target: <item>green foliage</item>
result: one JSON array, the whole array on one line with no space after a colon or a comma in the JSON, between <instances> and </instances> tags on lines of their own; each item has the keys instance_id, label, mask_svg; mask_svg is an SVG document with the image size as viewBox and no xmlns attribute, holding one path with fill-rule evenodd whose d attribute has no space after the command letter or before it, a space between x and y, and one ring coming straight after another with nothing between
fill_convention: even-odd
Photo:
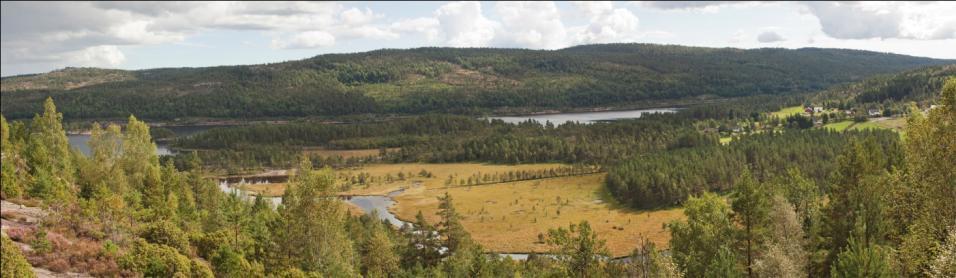
<instances>
[{"instance_id":1,"label":"green foliage","mask_svg":"<svg viewBox=\"0 0 956 278\"><path fill-rule=\"evenodd\" d=\"M190 254L191 252L189 238L183 231L174 224L168 221L159 221L148 224L138 235L150 243L164 245L174 248L183 254Z\"/></svg>"},{"instance_id":2,"label":"green foliage","mask_svg":"<svg viewBox=\"0 0 956 278\"><path fill-rule=\"evenodd\" d=\"M597 235L591 228L587 221L583 221L576 225L572 224L566 229L562 227L555 229L549 229L547 243L552 246L557 261L562 264L566 275L577 277L590 277L595 276L602 271L603 263L609 255L609 253L605 245L605 241L598 238Z\"/></svg>"},{"instance_id":3,"label":"green foliage","mask_svg":"<svg viewBox=\"0 0 956 278\"><path fill-rule=\"evenodd\" d=\"M907 190L900 190L894 196L894 212L900 220L897 225L903 232L899 260L904 272L909 275L926 275L929 271L929 265L941 244L946 240L948 227L956 227L956 202L951 201L956 199L956 173L952 169L956 168L956 145L951 138L956 137L956 78L949 78L943 88L939 103L940 107L933 109L925 116L920 113L912 113L907 122L905 148L907 154L902 181Z\"/></svg>"},{"instance_id":4,"label":"green foliage","mask_svg":"<svg viewBox=\"0 0 956 278\"><path fill-rule=\"evenodd\" d=\"M345 234L345 222L346 210L333 193L334 177L330 169L313 170L310 160L303 159L284 195L282 204L278 209L278 216L276 224L282 230L275 230L274 244L282 250L280 263L287 264L309 271L347 276L357 270L355 266L355 254L352 241Z\"/></svg>"},{"instance_id":5,"label":"green foliage","mask_svg":"<svg viewBox=\"0 0 956 278\"><path fill-rule=\"evenodd\" d=\"M17 198L23 195L25 190L25 181L23 175L18 175L18 172L23 172L25 168L19 155L19 148L11 136L11 129L5 117L0 114L0 195L4 198Z\"/></svg>"},{"instance_id":6,"label":"green foliage","mask_svg":"<svg viewBox=\"0 0 956 278\"><path fill-rule=\"evenodd\" d=\"M855 237L851 237L846 248L839 255L831 270L831 277L897 277L891 269L890 257L891 251L880 245L868 245L861 240Z\"/></svg>"},{"instance_id":7,"label":"green foliage","mask_svg":"<svg viewBox=\"0 0 956 278\"><path fill-rule=\"evenodd\" d=\"M558 126L533 122L527 122L515 125L499 121L489 121L462 116L428 115L395 119L383 122L360 123L345 125L331 125L320 123L297 123L285 125L257 125L215 129L176 141L175 146L186 148L218 149L214 151L202 151L203 160L223 168L239 163L259 166L292 167L291 158L305 146L318 146L331 149L367 149L401 147L399 151L388 151L379 157L362 158L365 162L386 161L430 162L483 161L501 163L528 163L557 161L571 163L608 163L648 151L716 144L716 138L699 133L689 125L689 120L677 116L645 115L639 120L627 120L590 124L569 123ZM349 162L328 158L312 159L321 165L348 166Z\"/></svg>"},{"instance_id":8,"label":"green foliage","mask_svg":"<svg viewBox=\"0 0 956 278\"><path fill-rule=\"evenodd\" d=\"M616 198L631 207L643 209L675 205L685 200L687 196L706 191L724 191L729 189L745 166L750 167L757 180L766 180L771 177L784 175L791 168L795 168L808 177L821 183L829 179L835 167L833 161L851 138L871 138L879 152L887 154L877 162L885 168L902 157L898 144L898 137L895 133L882 131L869 131L849 133L840 133L823 130L808 130L804 131L771 132L746 136L733 141L726 147L706 146L651 153L631 158L609 169L606 185Z\"/></svg>"},{"instance_id":9,"label":"green foliage","mask_svg":"<svg viewBox=\"0 0 956 278\"><path fill-rule=\"evenodd\" d=\"M930 267L929 275L932 277L952 277L956 276L956 228L951 228L945 243L940 247L935 259L930 263Z\"/></svg>"},{"instance_id":10,"label":"green foliage","mask_svg":"<svg viewBox=\"0 0 956 278\"><path fill-rule=\"evenodd\" d=\"M396 273L400 270L399 266L400 260L394 244L388 233L389 228L384 226L383 223L375 219L371 219L366 229L367 231L359 249L362 257L362 274L366 277L387 277L391 274Z\"/></svg>"},{"instance_id":11,"label":"green foliage","mask_svg":"<svg viewBox=\"0 0 956 278\"><path fill-rule=\"evenodd\" d=\"M0 237L2 237L2 255L0 255L0 276L5 277L36 277L30 264L26 260L17 245L4 233Z\"/></svg>"},{"instance_id":12,"label":"green foliage","mask_svg":"<svg viewBox=\"0 0 956 278\"><path fill-rule=\"evenodd\" d=\"M141 273L146 276L155 277L190 277L197 273L211 273L206 265L194 263L189 258L178 252L175 248L164 245L154 244L149 243L143 240L138 240L133 242L131 247L124 256L119 259L120 266L125 269Z\"/></svg>"},{"instance_id":13,"label":"green foliage","mask_svg":"<svg viewBox=\"0 0 956 278\"><path fill-rule=\"evenodd\" d=\"M737 268L727 268L730 260L736 266L736 259L732 259L736 232L732 218L732 211L723 198L717 195L705 192L699 197L691 197L684 205L684 210L687 220L671 222L666 225L671 232L671 239L670 244L674 260L689 277L698 277L720 275L717 271L730 271Z\"/></svg>"},{"instance_id":14,"label":"green foliage","mask_svg":"<svg viewBox=\"0 0 956 278\"><path fill-rule=\"evenodd\" d=\"M766 228L770 225L771 193L765 184L759 183L752 175L749 170L745 170L743 174L734 187L731 202L734 220L742 227L741 236L743 253L746 260L746 265L748 276L753 276L753 269L755 253L762 247L767 236Z\"/></svg>"},{"instance_id":15,"label":"green foliage","mask_svg":"<svg viewBox=\"0 0 956 278\"><path fill-rule=\"evenodd\" d=\"M211 262L217 274L221 277L259 277L263 276L261 266L252 264L244 258L243 254L235 252L229 246L221 246L213 256Z\"/></svg>"},{"instance_id":16,"label":"green foliage","mask_svg":"<svg viewBox=\"0 0 956 278\"><path fill-rule=\"evenodd\" d=\"M839 158L837 173L830 189L828 206L823 209L827 217L823 232L828 239L829 254L827 259L828 265L832 265L837 256L846 245L854 227L862 225L863 229L856 239L867 244L879 244L883 242L887 233L887 224L884 216L887 209L886 199L889 192L887 183L882 180L886 177L885 172L889 167L878 144L871 140L861 141L852 141Z\"/></svg>"},{"instance_id":17,"label":"green foliage","mask_svg":"<svg viewBox=\"0 0 956 278\"><path fill-rule=\"evenodd\" d=\"M426 221L420 210L417 215L414 224L403 227L402 231L409 235L407 244L402 259L402 265L406 268L413 268L417 267L428 268L438 265L442 257L441 250L441 241L437 229Z\"/></svg>"}]
</instances>

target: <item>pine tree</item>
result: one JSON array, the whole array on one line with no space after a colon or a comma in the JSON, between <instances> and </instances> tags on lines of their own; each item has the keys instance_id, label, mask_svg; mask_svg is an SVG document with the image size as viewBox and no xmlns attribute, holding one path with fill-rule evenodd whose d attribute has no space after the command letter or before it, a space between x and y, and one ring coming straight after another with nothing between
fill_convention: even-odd
<instances>
[{"instance_id":1,"label":"pine tree","mask_svg":"<svg viewBox=\"0 0 956 278\"><path fill-rule=\"evenodd\" d=\"M770 191L753 177L749 170L745 170L735 186L732 199L732 208L734 212L734 219L742 228L741 238L743 255L746 259L746 264L747 272L749 277L754 277L753 266L757 251L764 248L762 248L770 221Z\"/></svg>"},{"instance_id":2,"label":"pine tree","mask_svg":"<svg viewBox=\"0 0 956 278\"><path fill-rule=\"evenodd\" d=\"M396 273L400 270L399 265L399 258L394 249L394 245L388 234L387 227L385 227L381 221L375 220L370 220L367 229L367 235L361 246L363 257L362 261L363 273L365 277L387 277L391 274ZM373 213L370 215L377 215L377 213Z\"/></svg>"},{"instance_id":3,"label":"pine tree","mask_svg":"<svg viewBox=\"0 0 956 278\"><path fill-rule=\"evenodd\" d=\"M723 265L727 263L719 261L733 255L735 236L736 232L732 218L732 211L723 198L711 193L705 192L699 197L690 197L684 205L684 213L687 217L686 221L675 221L666 225L671 232L671 239L670 244L674 260L689 277L699 277L718 274L713 272L712 265ZM730 254L723 254L729 250Z\"/></svg>"},{"instance_id":4,"label":"pine tree","mask_svg":"<svg viewBox=\"0 0 956 278\"><path fill-rule=\"evenodd\" d=\"M62 114L58 112L52 98L47 98L44 104L44 113L34 116L30 129L30 134L26 152L27 161L30 166L32 175L36 177L35 182L31 191L31 195L45 199L52 199L65 200L71 198L75 190L73 186L74 176L76 171L66 134L62 126ZM53 202L57 205L64 204L61 202Z\"/></svg>"},{"instance_id":5,"label":"pine tree","mask_svg":"<svg viewBox=\"0 0 956 278\"><path fill-rule=\"evenodd\" d=\"M465 245L472 244L470 236L460 222L460 216L455 209L454 206L452 197L446 192L444 196L438 197L439 203L439 210L437 213L441 219L438 226L439 235L440 234L445 237L445 241L444 246L448 248L448 253L453 253L457 251Z\"/></svg>"},{"instance_id":6,"label":"pine tree","mask_svg":"<svg viewBox=\"0 0 956 278\"><path fill-rule=\"evenodd\" d=\"M583 221L576 225L572 224L568 229L561 228L549 230L547 243L554 247L553 252L556 256L557 260L563 265L566 275L577 277L591 277L602 271L602 261L606 259L609 253L605 245L605 241L598 238L596 233L591 228L587 221Z\"/></svg>"},{"instance_id":7,"label":"pine tree","mask_svg":"<svg viewBox=\"0 0 956 278\"><path fill-rule=\"evenodd\" d=\"M355 271L354 264L355 257L351 240L345 235L345 207L334 195L334 175L330 169L313 170L311 161L303 155L295 176L291 179L283 198L283 202L278 211L281 230L274 239L279 247L286 252L283 260L307 272L314 271L327 274L350 275Z\"/></svg>"}]
</instances>

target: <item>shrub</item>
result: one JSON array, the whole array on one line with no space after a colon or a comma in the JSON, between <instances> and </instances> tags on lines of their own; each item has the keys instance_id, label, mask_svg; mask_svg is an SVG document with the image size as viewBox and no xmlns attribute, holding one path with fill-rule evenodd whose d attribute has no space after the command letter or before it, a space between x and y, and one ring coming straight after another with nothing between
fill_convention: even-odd
<instances>
[{"instance_id":1,"label":"shrub","mask_svg":"<svg viewBox=\"0 0 956 278\"><path fill-rule=\"evenodd\" d=\"M139 273L147 277L187 277L192 276L197 273L204 273L202 265L197 265L187 257L179 253L175 248L161 244L153 244L142 240L138 240L133 243L131 248L126 255L120 258L120 264L122 268Z\"/></svg>"},{"instance_id":2,"label":"shrub","mask_svg":"<svg viewBox=\"0 0 956 278\"><path fill-rule=\"evenodd\" d=\"M0 237L2 237L2 255L0 255L0 277L35 277L30 264L26 260L14 242L3 233Z\"/></svg>"},{"instance_id":3,"label":"shrub","mask_svg":"<svg viewBox=\"0 0 956 278\"><path fill-rule=\"evenodd\" d=\"M140 236L150 243L166 245L176 249L183 254L190 254L190 244L186 233L168 221L159 221L148 225L140 232Z\"/></svg>"}]
</instances>

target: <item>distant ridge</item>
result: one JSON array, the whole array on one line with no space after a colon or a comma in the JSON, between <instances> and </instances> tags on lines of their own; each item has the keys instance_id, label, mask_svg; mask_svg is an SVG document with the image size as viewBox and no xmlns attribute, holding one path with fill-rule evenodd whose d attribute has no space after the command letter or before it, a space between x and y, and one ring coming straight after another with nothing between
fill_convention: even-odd
<instances>
[{"instance_id":1,"label":"distant ridge","mask_svg":"<svg viewBox=\"0 0 956 278\"><path fill-rule=\"evenodd\" d=\"M236 118L330 116L371 113L473 113L498 109L533 108L565 108L611 106L633 103L650 104L669 100L701 97L712 98L815 91L881 74L888 74L927 66L956 63L952 61L858 50L806 48L792 50L776 48L752 49L714 48L648 44L602 44L578 46L557 50L428 47L403 50L388 49L346 54L326 54L300 60L268 64L190 68L165 68L130 71L87 68L70 68L42 74L6 77L2 79L2 113L9 118L28 118L38 111L43 99L51 95L67 118L117 118L133 113L147 119L162 120L186 117Z\"/></svg>"}]
</instances>

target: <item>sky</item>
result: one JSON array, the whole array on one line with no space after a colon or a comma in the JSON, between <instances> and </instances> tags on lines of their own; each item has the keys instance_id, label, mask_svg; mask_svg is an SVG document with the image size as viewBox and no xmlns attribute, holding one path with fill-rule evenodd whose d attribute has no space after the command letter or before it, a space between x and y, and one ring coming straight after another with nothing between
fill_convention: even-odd
<instances>
[{"instance_id":1,"label":"sky","mask_svg":"<svg viewBox=\"0 0 956 278\"><path fill-rule=\"evenodd\" d=\"M714 47L755 48L792 48L813 47L858 49L956 60L956 3L936 2L744 2L740 1L614 2L7 2L2 4L1 76L46 72L67 67L91 67L133 69L273 63L306 58L327 53L352 53L386 48L445 47L497 47L543 49L557 49L584 44L632 42Z\"/></svg>"}]
</instances>

